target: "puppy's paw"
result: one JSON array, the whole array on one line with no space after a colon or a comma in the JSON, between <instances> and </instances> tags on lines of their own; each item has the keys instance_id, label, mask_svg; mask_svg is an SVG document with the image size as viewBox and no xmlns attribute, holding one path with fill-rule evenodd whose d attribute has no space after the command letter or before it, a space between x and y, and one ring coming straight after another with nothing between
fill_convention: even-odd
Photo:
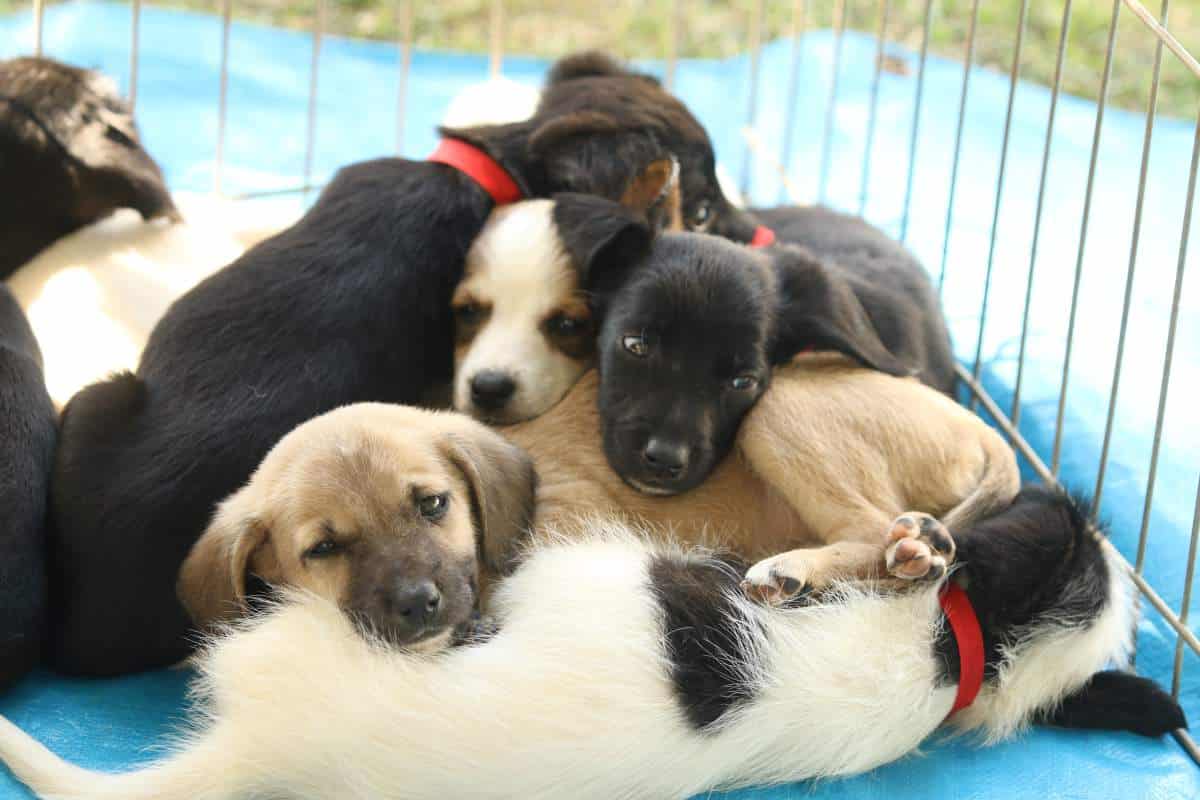
<instances>
[{"instance_id":1,"label":"puppy's paw","mask_svg":"<svg viewBox=\"0 0 1200 800\"><path fill-rule=\"evenodd\" d=\"M741 584L741 588L748 598L766 605L778 606L794 599L811 588L809 584L813 568L809 558L804 551L794 550L762 560L751 567L747 572Z\"/></svg>"},{"instance_id":2,"label":"puppy's paw","mask_svg":"<svg viewBox=\"0 0 1200 800\"><path fill-rule=\"evenodd\" d=\"M886 564L889 575L906 580L938 580L944 576L955 556L955 543L949 532L938 520L927 514L916 512L907 512L896 519L887 535Z\"/></svg>"}]
</instances>

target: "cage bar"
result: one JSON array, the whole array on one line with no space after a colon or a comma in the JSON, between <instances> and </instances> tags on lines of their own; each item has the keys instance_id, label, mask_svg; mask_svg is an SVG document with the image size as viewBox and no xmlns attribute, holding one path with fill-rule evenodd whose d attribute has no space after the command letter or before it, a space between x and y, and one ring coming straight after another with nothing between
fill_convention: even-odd
<instances>
[{"instance_id":1,"label":"cage bar","mask_svg":"<svg viewBox=\"0 0 1200 800\"><path fill-rule=\"evenodd\" d=\"M664 73L664 85L669 90L673 90L675 83L675 75L680 46L680 35L682 11L682 0L671 0L668 21L668 30L666 44L666 53Z\"/></svg>"},{"instance_id":2,"label":"cage bar","mask_svg":"<svg viewBox=\"0 0 1200 800\"><path fill-rule=\"evenodd\" d=\"M970 78L974 58L977 27L981 0L974 0L972 10L964 59L962 84L956 128L955 141L952 164L941 260L937 285L939 298L943 291L952 225L962 142L970 83Z\"/></svg>"},{"instance_id":3,"label":"cage bar","mask_svg":"<svg viewBox=\"0 0 1200 800\"><path fill-rule=\"evenodd\" d=\"M504 39L503 35L504 21L504 6L502 0L492 0L490 12L489 27L489 71L492 78L501 74L504 54Z\"/></svg>"},{"instance_id":4,"label":"cage bar","mask_svg":"<svg viewBox=\"0 0 1200 800\"><path fill-rule=\"evenodd\" d=\"M222 0L221 6L222 22L222 37L220 65L218 113L217 138L214 171L214 193L219 196L223 195L224 148L227 119L227 103L232 0Z\"/></svg>"},{"instance_id":5,"label":"cage bar","mask_svg":"<svg viewBox=\"0 0 1200 800\"><path fill-rule=\"evenodd\" d=\"M788 83L784 128L780 161L782 178L777 202L784 203L789 193L787 171L790 167L796 116L798 105L800 70L803 50L802 42L807 20L807 8L803 0L794 0L792 9L791 32L792 45L790 71Z\"/></svg>"},{"instance_id":6,"label":"cage bar","mask_svg":"<svg viewBox=\"0 0 1200 800\"><path fill-rule=\"evenodd\" d=\"M746 125L754 127L757 112L757 103L761 61L761 42L765 0L756 0L752 5L748 28L749 87L746 114ZM747 145L743 150L740 191L748 201L752 182L753 158L751 148Z\"/></svg>"},{"instance_id":7,"label":"cage bar","mask_svg":"<svg viewBox=\"0 0 1200 800\"><path fill-rule=\"evenodd\" d=\"M317 102L319 67L322 39L326 22L325 15L326 11L325 0L316 0L316 10L313 27L308 103L306 144L303 179L304 193L306 197L312 187L312 171L315 152L316 126L317 122Z\"/></svg>"},{"instance_id":8,"label":"cage bar","mask_svg":"<svg viewBox=\"0 0 1200 800\"><path fill-rule=\"evenodd\" d=\"M128 100L131 112L136 109L137 97L140 39L141 0L132 0L131 11L131 29L130 34L131 40L129 70L130 75L129 84Z\"/></svg>"},{"instance_id":9,"label":"cage bar","mask_svg":"<svg viewBox=\"0 0 1200 800\"><path fill-rule=\"evenodd\" d=\"M886 43L886 37L890 8L890 0L880 0L877 35L876 63L870 93L870 106L868 116L859 199L859 215L864 216L868 200L870 177L879 94Z\"/></svg>"},{"instance_id":10,"label":"cage bar","mask_svg":"<svg viewBox=\"0 0 1200 800\"><path fill-rule=\"evenodd\" d=\"M835 40L831 82L824 129L818 188L818 199L822 204L825 200L826 186L832 158L834 121L839 90L840 70L847 11L845 0L838 0L835 10Z\"/></svg>"},{"instance_id":11,"label":"cage bar","mask_svg":"<svg viewBox=\"0 0 1200 800\"><path fill-rule=\"evenodd\" d=\"M413 27L413 0L399 0L397 7L398 26L400 33L398 44L399 67L397 93L396 144L396 155L403 155L405 138L408 81L411 67Z\"/></svg>"},{"instance_id":12,"label":"cage bar","mask_svg":"<svg viewBox=\"0 0 1200 800\"><path fill-rule=\"evenodd\" d=\"M43 53L44 21L45 0L34 0L33 10L34 26L34 50L35 56L41 57Z\"/></svg>"},{"instance_id":13,"label":"cage bar","mask_svg":"<svg viewBox=\"0 0 1200 800\"><path fill-rule=\"evenodd\" d=\"M916 168L916 158L919 138L920 118L924 94L924 83L932 21L933 0L926 0L925 5L917 84L909 151L908 170L900 234L900 242L907 242L913 184Z\"/></svg>"}]
</instances>

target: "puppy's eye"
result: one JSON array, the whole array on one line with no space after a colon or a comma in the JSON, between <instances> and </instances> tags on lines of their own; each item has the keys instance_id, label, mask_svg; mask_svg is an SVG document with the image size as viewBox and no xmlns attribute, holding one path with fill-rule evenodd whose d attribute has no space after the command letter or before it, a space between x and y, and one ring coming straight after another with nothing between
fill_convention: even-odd
<instances>
[{"instance_id":1,"label":"puppy's eye","mask_svg":"<svg viewBox=\"0 0 1200 800\"><path fill-rule=\"evenodd\" d=\"M440 494L422 496L418 501L418 508L422 516L430 520L436 520L442 518L448 509L449 503L449 495L445 493Z\"/></svg>"},{"instance_id":2,"label":"puppy's eye","mask_svg":"<svg viewBox=\"0 0 1200 800\"><path fill-rule=\"evenodd\" d=\"M622 338L622 345L626 351L639 358L645 357L648 353L648 347L643 336L637 335L629 335Z\"/></svg>"},{"instance_id":3,"label":"puppy's eye","mask_svg":"<svg viewBox=\"0 0 1200 800\"><path fill-rule=\"evenodd\" d=\"M546 329L552 335L566 337L578 335L583 332L587 324L585 320L574 318L561 314L552 317L546 321Z\"/></svg>"},{"instance_id":4,"label":"puppy's eye","mask_svg":"<svg viewBox=\"0 0 1200 800\"><path fill-rule=\"evenodd\" d=\"M751 375L740 375L733 378L729 381L729 387L737 391L748 391L757 387L758 383L758 379Z\"/></svg>"},{"instance_id":5,"label":"puppy's eye","mask_svg":"<svg viewBox=\"0 0 1200 800\"><path fill-rule=\"evenodd\" d=\"M483 307L477 303L468 303L468 304L457 306L453 309L456 320L461 324L470 325L477 323L483 318L485 311Z\"/></svg>"},{"instance_id":6,"label":"puppy's eye","mask_svg":"<svg viewBox=\"0 0 1200 800\"><path fill-rule=\"evenodd\" d=\"M304 553L304 557L316 559L325 558L340 552L343 548L339 543L330 538L325 538L313 545Z\"/></svg>"},{"instance_id":7,"label":"puppy's eye","mask_svg":"<svg viewBox=\"0 0 1200 800\"><path fill-rule=\"evenodd\" d=\"M705 201L698 205L693 213L691 222L693 226L699 227L705 225L709 220L711 216L711 207L709 203Z\"/></svg>"}]
</instances>

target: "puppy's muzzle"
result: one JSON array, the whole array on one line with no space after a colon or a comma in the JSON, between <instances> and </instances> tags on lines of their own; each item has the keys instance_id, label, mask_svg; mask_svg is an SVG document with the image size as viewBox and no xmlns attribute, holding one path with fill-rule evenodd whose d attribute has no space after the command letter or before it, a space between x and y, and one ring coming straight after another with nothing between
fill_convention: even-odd
<instances>
[{"instance_id":1,"label":"puppy's muzzle","mask_svg":"<svg viewBox=\"0 0 1200 800\"><path fill-rule=\"evenodd\" d=\"M685 444L658 437L651 437L642 451L641 458L644 465L651 475L661 479L676 480L686 472L690 458L690 448Z\"/></svg>"},{"instance_id":2,"label":"puppy's muzzle","mask_svg":"<svg viewBox=\"0 0 1200 800\"><path fill-rule=\"evenodd\" d=\"M411 638L416 638L439 622L441 615L441 594L433 582L425 580L417 582L402 582L396 588L390 601L391 611L395 615L396 625Z\"/></svg>"},{"instance_id":3,"label":"puppy's muzzle","mask_svg":"<svg viewBox=\"0 0 1200 800\"><path fill-rule=\"evenodd\" d=\"M503 408L511 399L515 393L517 386L512 377L505 373L495 370L483 370L473 376L470 381L471 398L474 405L484 410L493 411Z\"/></svg>"}]
</instances>

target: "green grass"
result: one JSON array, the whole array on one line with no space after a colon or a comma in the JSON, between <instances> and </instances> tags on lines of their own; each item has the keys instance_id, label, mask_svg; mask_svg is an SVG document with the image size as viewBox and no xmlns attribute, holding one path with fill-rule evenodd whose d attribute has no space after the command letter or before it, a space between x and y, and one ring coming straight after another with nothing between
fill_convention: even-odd
<instances>
[{"instance_id":1,"label":"green grass","mask_svg":"<svg viewBox=\"0 0 1200 800\"><path fill-rule=\"evenodd\" d=\"M626 57L662 55L670 45L670 18L675 4L681 9L677 53L682 57L728 56L745 50L755 1L669 0L560 0L556 2L509 0L504 3L503 45L506 52L554 57L582 48L601 48ZM413 0L413 38L418 47L488 52L492 0ZM1113 0L1074 0L1063 85L1067 92L1092 98L1098 96ZM1116 107L1145 110L1157 40L1128 9L1122 9L1109 96ZM326 0L326 29L336 34L394 40L401 36L403 0ZM1048 85L1053 79L1063 0L1031 0L1021 67L1022 77ZM981 0L975 63L1007 72L1011 66L1020 0ZM930 52L958 59L963 58L973 0L932 0ZM1200 108L1200 81L1168 51L1164 50L1159 112L1193 119ZM235 18L308 30L315 16L316 0L233 0ZM915 51L921 44L926 0L892 0L886 37ZM1200 1L1174 0L1169 26L1176 38L1200 52ZM791 34L794 0L769 0L765 3L764 34L767 39ZM879 23L880 0L847 0L846 26L874 33ZM836 2L829 0L807 0L807 28L833 27ZM151 4L218 12L221 0L147 0ZM0 0L0 11L29 6L31 0ZM1156 14L1161 0L1142 0Z\"/></svg>"}]
</instances>

